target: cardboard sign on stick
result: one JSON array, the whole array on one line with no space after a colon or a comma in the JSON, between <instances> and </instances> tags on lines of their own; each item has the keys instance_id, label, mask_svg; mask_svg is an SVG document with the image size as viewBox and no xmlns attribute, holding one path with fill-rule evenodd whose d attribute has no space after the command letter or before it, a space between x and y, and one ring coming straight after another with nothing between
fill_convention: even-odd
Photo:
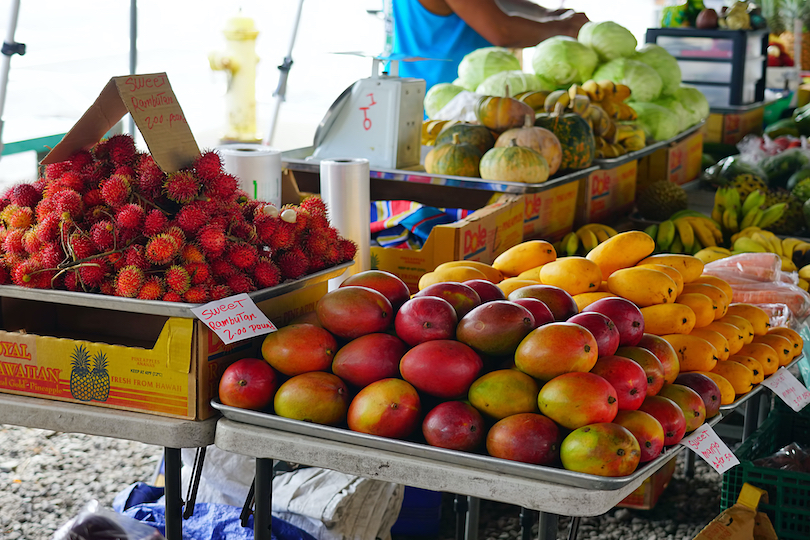
<instances>
[{"instance_id":1,"label":"cardboard sign on stick","mask_svg":"<svg viewBox=\"0 0 810 540\"><path fill-rule=\"evenodd\" d=\"M127 112L131 114L155 161L164 172L171 173L190 165L199 154L199 149L165 73L112 77L94 103L64 137L40 163L47 164L64 161L77 151L91 149Z\"/></svg>"}]
</instances>

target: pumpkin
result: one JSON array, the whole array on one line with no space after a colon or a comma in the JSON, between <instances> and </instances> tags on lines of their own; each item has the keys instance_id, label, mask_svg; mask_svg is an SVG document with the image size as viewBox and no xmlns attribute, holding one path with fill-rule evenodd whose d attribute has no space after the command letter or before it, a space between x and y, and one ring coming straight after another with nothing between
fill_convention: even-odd
<instances>
[{"instance_id":1,"label":"pumpkin","mask_svg":"<svg viewBox=\"0 0 810 540\"><path fill-rule=\"evenodd\" d=\"M559 104L552 113L541 113L536 116L535 125L550 130L558 139L562 148L562 159L558 170L570 170L583 169L590 166L595 156L596 144L592 129L584 118L574 113L565 113L563 106Z\"/></svg>"},{"instance_id":2,"label":"pumpkin","mask_svg":"<svg viewBox=\"0 0 810 540\"><path fill-rule=\"evenodd\" d=\"M534 126L534 115L526 115L523 127L508 130L500 135L495 143L494 147L507 147L514 138L519 146L530 148L540 153L546 160L548 164L549 175L555 174L559 168L562 158L562 148L559 140L552 132L544 128Z\"/></svg>"},{"instance_id":3,"label":"pumpkin","mask_svg":"<svg viewBox=\"0 0 810 540\"><path fill-rule=\"evenodd\" d=\"M475 146L467 143L461 142L458 134L454 134L451 142L435 146L427 155L425 161L425 168L428 173L433 174L474 177L479 177L479 165L481 158L481 154Z\"/></svg>"},{"instance_id":4,"label":"pumpkin","mask_svg":"<svg viewBox=\"0 0 810 540\"><path fill-rule=\"evenodd\" d=\"M535 112L542 112L544 108L545 100L550 92L546 91L526 91L515 95L514 97L520 101L523 102L532 107Z\"/></svg>"},{"instance_id":5,"label":"pumpkin","mask_svg":"<svg viewBox=\"0 0 810 540\"><path fill-rule=\"evenodd\" d=\"M507 85L505 96L485 96L480 99L475 108L475 114L480 123L497 133L501 133L509 129L520 127L523 123L526 115L535 115L534 109L527 104L509 96L509 90Z\"/></svg>"},{"instance_id":6,"label":"pumpkin","mask_svg":"<svg viewBox=\"0 0 810 540\"><path fill-rule=\"evenodd\" d=\"M538 152L530 148L519 146L516 139L512 139L508 146L496 147L485 153L480 162L480 170L481 178L492 181L520 182L525 183L543 183L549 178L549 169L545 158Z\"/></svg>"},{"instance_id":7,"label":"pumpkin","mask_svg":"<svg viewBox=\"0 0 810 540\"><path fill-rule=\"evenodd\" d=\"M489 129L481 125L466 123L455 123L444 127L439 133L435 142L436 146L443 144L452 142L454 134L458 134L460 142L471 144L477 148L482 155L495 145L495 137Z\"/></svg>"}]
</instances>

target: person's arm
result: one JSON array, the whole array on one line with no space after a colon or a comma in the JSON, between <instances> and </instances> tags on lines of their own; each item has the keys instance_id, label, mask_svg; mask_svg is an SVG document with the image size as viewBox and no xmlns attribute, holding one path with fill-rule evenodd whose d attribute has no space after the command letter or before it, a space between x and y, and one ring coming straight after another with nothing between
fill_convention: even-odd
<instances>
[{"instance_id":1,"label":"person's arm","mask_svg":"<svg viewBox=\"0 0 810 540\"><path fill-rule=\"evenodd\" d=\"M589 20L583 13L576 13L569 17L547 22L537 22L528 18L508 15L502 11L495 0L445 0L448 7L489 42L496 46L515 48L531 47L551 36L560 35L576 37L580 27ZM528 17L543 17L548 16L549 11L527 0L508 0L509 7L512 11L517 7L524 7Z\"/></svg>"}]
</instances>

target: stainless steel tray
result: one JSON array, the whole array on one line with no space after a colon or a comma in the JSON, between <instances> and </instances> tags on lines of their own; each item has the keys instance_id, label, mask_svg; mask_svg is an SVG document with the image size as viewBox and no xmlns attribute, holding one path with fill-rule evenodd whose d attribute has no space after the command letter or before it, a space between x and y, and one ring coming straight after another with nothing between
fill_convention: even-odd
<instances>
[{"instance_id":1,"label":"stainless steel tray","mask_svg":"<svg viewBox=\"0 0 810 540\"><path fill-rule=\"evenodd\" d=\"M216 399L211 399L211 405L230 420L291 433L355 445L367 448L401 453L417 457L531 479L569 486L589 489L610 491L619 489L639 478L648 476L685 447L680 444L666 448L662 455L641 466L630 475L623 477L611 478L570 471L560 468L535 465L501 459L486 455L438 448L412 441L392 439L355 432L344 428L327 426L285 418L269 413L231 407L223 404ZM706 423L714 426L723 416L718 414Z\"/></svg>"},{"instance_id":2,"label":"stainless steel tray","mask_svg":"<svg viewBox=\"0 0 810 540\"><path fill-rule=\"evenodd\" d=\"M768 387L759 382L756 387L747 393L741 396L731 403L720 407L720 412L729 412L733 411L739 406L744 404L762 391ZM800 361L803 357L804 353L802 353L788 364L785 368L790 369Z\"/></svg>"},{"instance_id":3,"label":"stainless steel tray","mask_svg":"<svg viewBox=\"0 0 810 540\"><path fill-rule=\"evenodd\" d=\"M563 184L578 180L599 169L596 164L588 168L569 172L550 178L545 182L537 184L529 184L517 182L497 182L485 180L480 178L445 175L433 175L417 168L409 169L389 169L375 168L370 171L371 178L387 180L472 189L495 192L517 194L526 194L542 192ZM320 174L320 160L310 159L315 147L306 147L282 152L282 166L293 171L305 172L316 174Z\"/></svg>"},{"instance_id":4,"label":"stainless steel tray","mask_svg":"<svg viewBox=\"0 0 810 540\"><path fill-rule=\"evenodd\" d=\"M704 126L706 121L703 120L672 138L655 142L642 149L625 154L616 158L604 159L594 159L594 164L598 165L603 169L611 169L631 161L644 157L653 153L657 150L668 146L671 144L679 142L698 131Z\"/></svg>"},{"instance_id":5,"label":"stainless steel tray","mask_svg":"<svg viewBox=\"0 0 810 540\"><path fill-rule=\"evenodd\" d=\"M11 285L0 285L0 297L6 297L112 310L172 317L191 318L197 317L189 310L201 304L143 300L99 294L46 289L34 289ZM297 280L292 280L273 287L255 291L247 294L256 304L338 276L353 265L355 261L350 261L314 273Z\"/></svg>"}]
</instances>

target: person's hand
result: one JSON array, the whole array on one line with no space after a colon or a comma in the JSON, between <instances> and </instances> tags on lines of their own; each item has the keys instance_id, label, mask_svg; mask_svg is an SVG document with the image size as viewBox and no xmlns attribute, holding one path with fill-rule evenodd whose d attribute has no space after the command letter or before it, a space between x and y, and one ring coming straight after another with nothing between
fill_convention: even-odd
<instances>
[{"instance_id":1,"label":"person's hand","mask_svg":"<svg viewBox=\"0 0 810 540\"><path fill-rule=\"evenodd\" d=\"M590 20L588 18L583 12L574 12L571 16L560 19L558 22L554 23L555 29L559 35L563 35L576 38L581 27ZM563 12L568 10L555 10L558 12Z\"/></svg>"}]
</instances>

